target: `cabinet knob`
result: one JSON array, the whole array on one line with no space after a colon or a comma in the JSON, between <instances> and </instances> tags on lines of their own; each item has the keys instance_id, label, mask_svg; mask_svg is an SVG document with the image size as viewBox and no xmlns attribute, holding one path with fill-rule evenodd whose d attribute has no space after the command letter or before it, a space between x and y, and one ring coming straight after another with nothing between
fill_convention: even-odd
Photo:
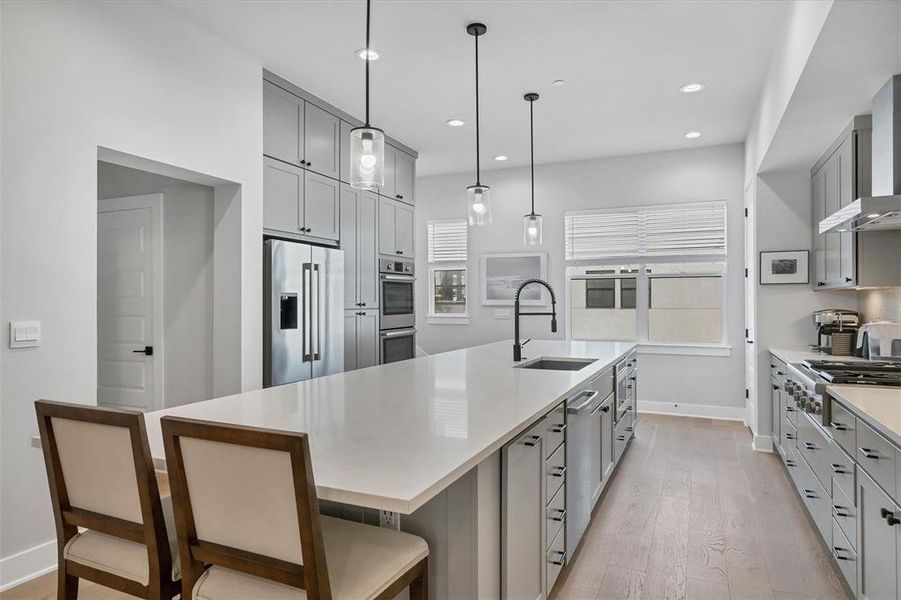
<instances>
[{"instance_id":1,"label":"cabinet knob","mask_svg":"<svg viewBox=\"0 0 901 600\"><path fill-rule=\"evenodd\" d=\"M845 280L845 282L849 282L848 283L852 282L852 278L850 277L846 277Z\"/></svg>"},{"instance_id":2,"label":"cabinet knob","mask_svg":"<svg viewBox=\"0 0 901 600\"><path fill-rule=\"evenodd\" d=\"M823 282L817 282L817 286L820 287L825 286L825 283Z\"/></svg>"}]
</instances>

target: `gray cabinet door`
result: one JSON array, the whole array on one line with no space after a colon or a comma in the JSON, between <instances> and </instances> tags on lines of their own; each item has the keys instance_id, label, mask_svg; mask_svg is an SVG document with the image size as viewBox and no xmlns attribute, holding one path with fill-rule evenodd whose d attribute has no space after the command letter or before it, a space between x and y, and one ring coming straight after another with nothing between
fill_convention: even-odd
<instances>
[{"instance_id":1,"label":"gray cabinet door","mask_svg":"<svg viewBox=\"0 0 901 600\"><path fill-rule=\"evenodd\" d=\"M853 155L854 145L850 137L844 141L836 152L836 158L838 162L839 184L839 196L838 200L839 208L843 208L855 200L855 186L854 159ZM839 232L840 260L840 285L852 285L856 278L855 269L856 234L852 232Z\"/></svg>"},{"instance_id":2,"label":"gray cabinet door","mask_svg":"<svg viewBox=\"0 0 901 600\"><path fill-rule=\"evenodd\" d=\"M379 304L378 275L378 212L379 197L373 192L363 192L357 199L357 290L359 301L363 308L377 308Z\"/></svg>"},{"instance_id":3,"label":"gray cabinet door","mask_svg":"<svg viewBox=\"0 0 901 600\"><path fill-rule=\"evenodd\" d=\"M781 397L782 390L775 380L771 380L771 435L774 446L779 446L781 435L780 425L782 416L781 413L781 406L782 402Z\"/></svg>"},{"instance_id":4,"label":"gray cabinet door","mask_svg":"<svg viewBox=\"0 0 901 600\"><path fill-rule=\"evenodd\" d=\"M825 178L824 186L825 192L825 216L831 215L839 209L840 172L839 156L836 152L823 167ZM836 232L825 234L825 245L826 279L827 284L834 286L842 284L841 273L841 234Z\"/></svg>"},{"instance_id":5,"label":"gray cabinet door","mask_svg":"<svg viewBox=\"0 0 901 600\"><path fill-rule=\"evenodd\" d=\"M384 198L379 198L378 221L378 241L379 253L387 255L396 255L398 250L395 224L396 222L396 209L397 203L392 200Z\"/></svg>"},{"instance_id":6,"label":"gray cabinet door","mask_svg":"<svg viewBox=\"0 0 901 600\"><path fill-rule=\"evenodd\" d=\"M307 163L306 167L318 173L337 179L339 178L340 149L340 119L311 103L305 103L304 119L303 157Z\"/></svg>"},{"instance_id":7,"label":"gray cabinet door","mask_svg":"<svg viewBox=\"0 0 901 600\"><path fill-rule=\"evenodd\" d=\"M304 197L304 171L298 167L286 164L273 158L264 157L264 187L263 210L263 225L264 229L280 231L296 235L300 233L301 221L301 209Z\"/></svg>"},{"instance_id":8,"label":"gray cabinet door","mask_svg":"<svg viewBox=\"0 0 901 600\"><path fill-rule=\"evenodd\" d=\"M501 559L502 565L501 596L505 598L534 600L543 597L544 589L543 581L545 544L543 538L544 507L543 494L545 453L539 424L502 449L502 536Z\"/></svg>"},{"instance_id":9,"label":"gray cabinet door","mask_svg":"<svg viewBox=\"0 0 901 600\"><path fill-rule=\"evenodd\" d=\"M414 213L413 208L401 203L396 203L395 208L395 216L396 220L395 225L397 253L406 257L414 257Z\"/></svg>"},{"instance_id":10,"label":"gray cabinet door","mask_svg":"<svg viewBox=\"0 0 901 600\"><path fill-rule=\"evenodd\" d=\"M397 155L398 151L392 146L385 144L385 156L384 183L378 192L382 195L391 198L396 198L396 169Z\"/></svg>"},{"instance_id":11,"label":"gray cabinet door","mask_svg":"<svg viewBox=\"0 0 901 600\"><path fill-rule=\"evenodd\" d=\"M302 144L304 129L304 102L299 98L267 81L264 81L263 96L264 154L297 165L301 165Z\"/></svg>"},{"instance_id":12,"label":"gray cabinet door","mask_svg":"<svg viewBox=\"0 0 901 600\"><path fill-rule=\"evenodd\" d=\"M610 402L601 407L601 456L602 478L602 487L612 474L614 466L614 451L613 447L614 439L614 424L615 402Z\"/></svg>"},{"instance_id":13,"label":"gray cabinet door","mask_svg":"<svg viewBox=\"0 0 901 600\"><path fill-rule=\"evenodd\" d=\"M339 180L348 184L350 180L350 132L355 127L351 123L344 121L340 121L340 131L339 146L340 150L339 157Z\"/></svg>"},{"instance_id":14,"label":"gray cabinet door","mask_svg":"<svg viewBox=\"0 0 901 600\"><path fill-rule=\"evenodd\" d=\"M379 343L378 310L361 311L357 317L356 324L357 335L356 340L356 356L357 360L356 364L356 368L363 368L379 364Z\"/></svg>"},{"instance_id":15,"label":"gray cabinet door","mask_svg":"<svg viewBox=\"0 0 901 600\"><path fill-rule=\"evenodd\" d=\"M407 203L414 204L415 163L415 159L411 156L399 150L395 150L395 197Z\"/></svg>"},{"instance_id":16,"label":"gray cabinet door","mask_svg":"<svg viewBox=\"0 0 901 600\"><path fill-rule=\"evenodd\" d=\"M359 318L357 314L358 311L346 310L344 314L344 371L350 371L358 368L357 351L357 324Z\"/></svg>"},{"instance_id":17,"label":"gray cabinet door","mask_svg":"<svg viewBox=\"0 0 901 600\"><path fill-rule=\"evenodd\" d=\"M308 230L307 235L338 241L340 236L339 225L340 221L339 206L339 181L307 171L304 178L303 224Z\"/></svg>"},{"instance_id":18,"label":"gray cabinet door","mask_svg":"<svg viewBox=\"0 0 901 600\"><path fill-rule=\"evenodd\" d=\"M354 189L343 183L340 194L340 238L341 248L344 252L344 304L347 309L359 309L358 265L357 260L359 252L357 234L358 224L357 220L358 202L362 191Z\"/></svg>"},{"instance_id":19,"label":"gray cabinet door","mask_svg":"<svg viewBox=\"0 0 901 600\"><path fill-rule=\"evenodd\" d=\"M821 168L814 176L811 183L813 208L813 268L814 276L813 285L814 289L826 287L826 257L825 236L818 233L818 224L825 216L825 169Z\"/></svg>"},{"instance_id":20,"label":"gray cabinet door","mask_svg":"<svg viewBox=\"0 0 901 600\"><path fill-rule=\"evenodd\" d=\"M887 518L883 516L883 510L893 513L894 517L901 518L901 510L876 484L862 469L858 469L858 519L857 523L858 531L859 568L858 589L860 599L874 600L895 599L901 598L899 586L899 542L901 525L890 525Z\"/></svg>"}]
</instances>

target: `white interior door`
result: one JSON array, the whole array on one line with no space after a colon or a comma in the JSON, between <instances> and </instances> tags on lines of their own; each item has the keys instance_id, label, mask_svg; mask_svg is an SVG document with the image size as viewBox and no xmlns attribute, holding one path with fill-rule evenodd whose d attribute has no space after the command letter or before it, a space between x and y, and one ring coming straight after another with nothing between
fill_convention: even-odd
<instances>
[{"instance_id":1,"label":"white interior door","mask_svg":"<svg viewBox=\"0 0 901 600\"><path fill-rule=\"evenodd\" d=\"M757 354L756 345L756 290L755 285L757 274L755 227L755 201L756 185L750 181L745 189L744 245L745 251L744 261L745 273L744 283L745 299L745 336L746 414L745 421L755 435L758 434L757 370L756 365Z\"/></svg>"},{"instance_id":2,"label":"white interior door","mask_svg":"<svg viewBox=\"0 0 901 600\"><path fill-rule=\"evenodd\" d=\"M98 405L145 410L163 409L162 296L162 194L138 196L100 200L98 210Z\"/></svg>"}]
</instances>

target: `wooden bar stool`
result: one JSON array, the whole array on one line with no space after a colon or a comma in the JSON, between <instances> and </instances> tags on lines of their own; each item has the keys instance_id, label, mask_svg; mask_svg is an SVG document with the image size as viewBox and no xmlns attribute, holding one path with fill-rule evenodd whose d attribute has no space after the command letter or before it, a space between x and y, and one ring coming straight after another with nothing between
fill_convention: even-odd
<instances>
[{"instance_id":1,"label":"wooden bar stool","mask_svg":"<svg viewBox=\"0 0 901 600\"><path fill-rule=\"evenodd\" d=\"M183 567L183 598L203 600L238 599L389 599L409 586L412 600L427 599L428 547L423 539L409 534L320 515L313 476L307 435L228 425L173 417L162 417L161 423Z\"/></svg>"},{"instance_id":2,"label":"wooden bar stool","mask_svg":"<svg viewBox=\"0 0 901 600\"><path fill-rule=\"evenodd\" d=\"M151 458L142 414L38 400L35 405L48 478L58 540L58 599L78 598L78 579L82 578L136 596L149 599L171 598L180 593L176 538L171 503L168 498L161 500Z\"/></svg>"}]
</instances>

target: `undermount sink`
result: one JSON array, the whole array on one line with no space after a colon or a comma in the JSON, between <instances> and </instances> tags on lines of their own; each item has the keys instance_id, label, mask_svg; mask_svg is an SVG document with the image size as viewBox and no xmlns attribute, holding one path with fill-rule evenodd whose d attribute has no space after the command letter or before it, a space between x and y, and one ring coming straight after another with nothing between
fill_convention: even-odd
<instances>
[{"instance_id":1,"label":"undermount sink","mask_svg":"<svg viewBox=\"0 0 901 600\"><path fill-rule=\"evenodd\" d=\"M517 368L547 370L572 371L577 371L595 362L596 359L581 359L567 358L543 357L532 361L514 366Z\"/></svg>"}]
</instances>

